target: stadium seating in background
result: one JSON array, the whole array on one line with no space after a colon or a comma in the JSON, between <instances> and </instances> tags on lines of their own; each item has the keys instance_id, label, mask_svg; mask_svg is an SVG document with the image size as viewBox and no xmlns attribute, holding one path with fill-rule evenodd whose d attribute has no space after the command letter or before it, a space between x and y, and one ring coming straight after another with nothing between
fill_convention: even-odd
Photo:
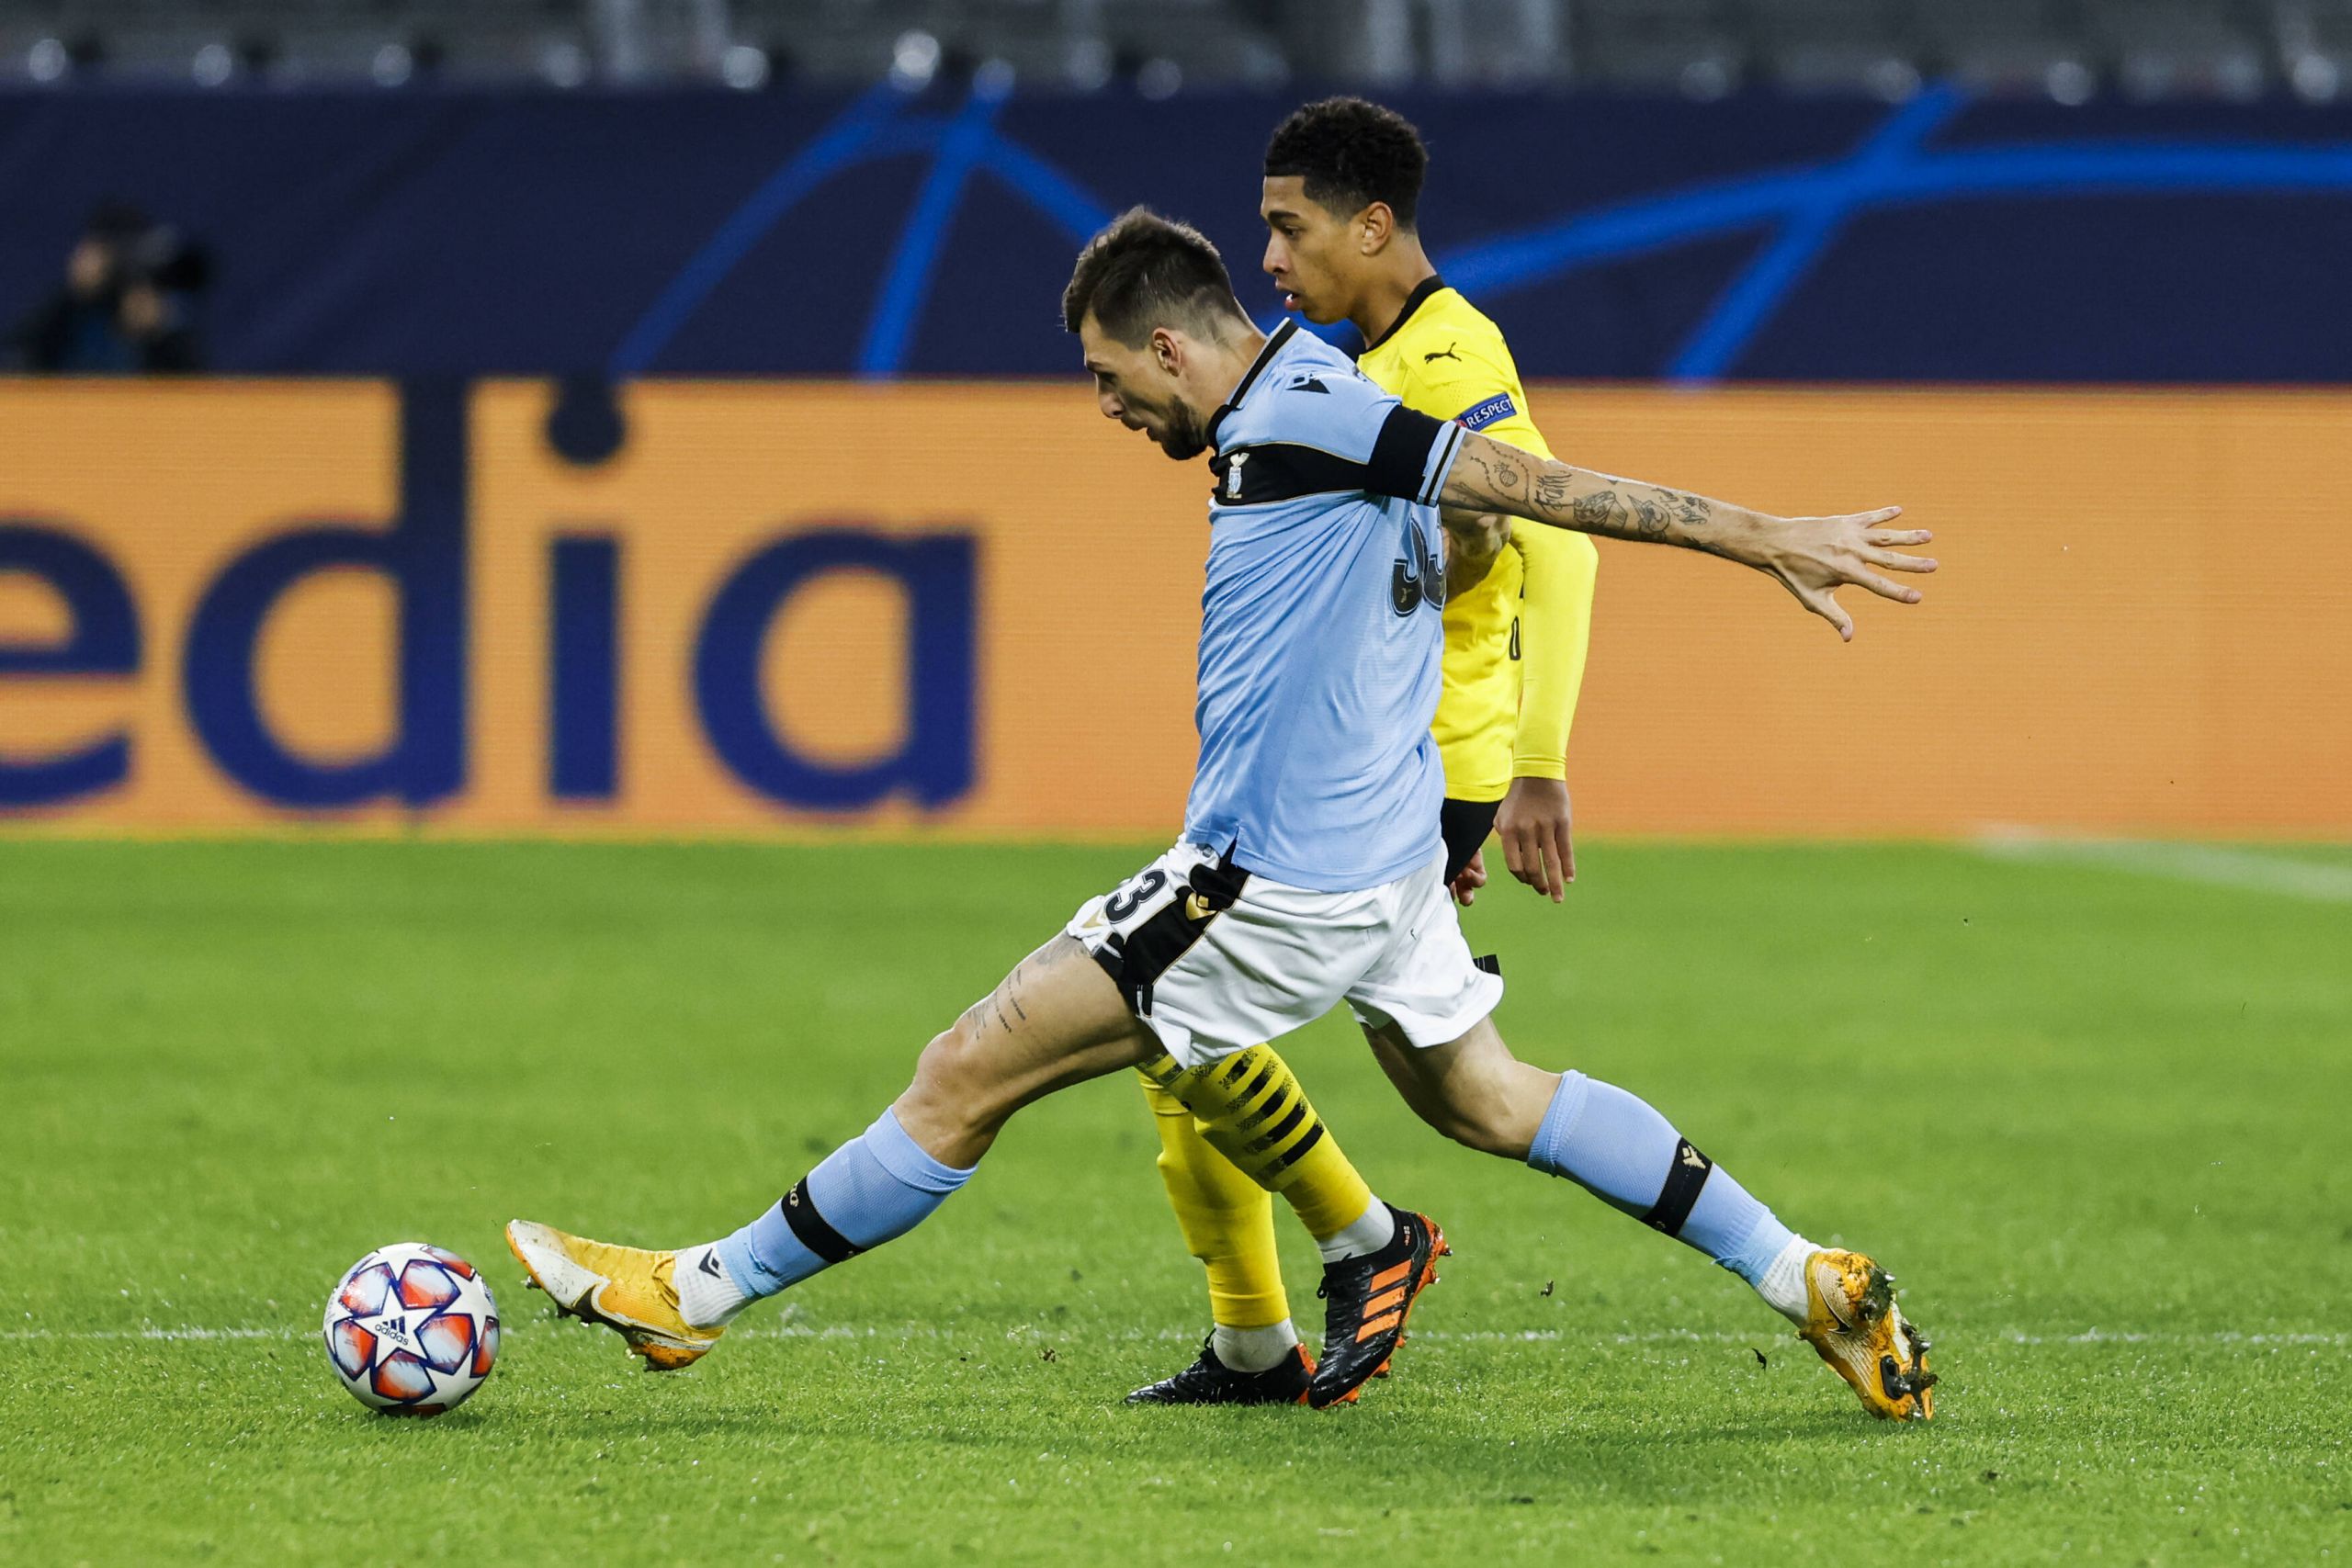
<instances>
[{"instance_id":1,"label":"stadium seating in background","mask_svg":"<svg viewBox=\"0 0 2352 1568\"><path fill-rule=\"evenodd\" d=\"M1570 13L1576 23L1570 59L1589 79L1640 90L1679 91L1694 98L1718 97L1736 87L1747 64L1747 48L1726 24L1727 8L1716 0L1589 0Z\"/></svg>"},{"instance_id":2,"label":"stadium seating in background","mask_svg":"<svg viewBox=\"0 0 2352 1568\"><path fill-rule=\"evenodd\" d=\"M2278 11L2278 32L2283 72L2297 95L2313 101L2330 101L2338 96L2352 74L2352 0L2285 0Z\"/></svg>"},{"instance_id":3,"label":"stadium seating in background","mask_svg":"<svg viewBox=\"0 0 2352 1568\"><path fill-rule=\"evenodd\" d=\"M1804 4L1782 4L1758 8L1759 54L1768 61L1774 83L1796 92L1865 92L1892 101L1907 97L1920 86L1922 73L1912 57L1905 8L1891 0L1809 0Z\"/></svg>"},{"instance_id":4,"label":"stadium seating in background","mask_svg":"<svg viewBox=\"0 0 2352 1568\"><path fill-rule=\"evenodd\" d=\"M2047 0L1976 0L1969 6L1924 6L1917 16L1928 69L1981 90L2022 93L2043 92L2060 103L2083 103L2096 92L2099 81L2086 42L2066 9Z\"/></svg>"},{"instance_id":5,"label":"stadium seating in background","mask_svg":"<svg viewBox=\"0 0 2352 1568\"><path fill-rule=\"evenodd\" d=\"M2119 86L2130 97L2147 99L2188 96L2249 100L2262 94L2269 75L2262 41L2245 17L2209 0L2146 0L2127 11L2100 7L2091 12L2091 32L2100 57L2112 62Z\"/></svg>"},{"instance_id":6,"label":"stadium seating in background","mask_svg":"<svg viewBox=\"0 0 2352 1568\"><path fill-rule=\"evenodd\" d=\"M777 74L809 76L821 81L876 79L899 66L917 66L926 75L939 68L943 52L936 44L937 14L944 8L932 0L736 0L729 16L733 37L744 46L764 51ZM899 39L916 33L933 40L930 57L899 49Z\"/></svg>"},{"instance_id":7,"label":"stadium seating in background","mask_svg":"<svg viewBox=\"0 0 2352 1568\"><path fill-rule=\"evenodd\" d=\"M1096 0L1095 12L1104 40L1112 50L1114 69L1133 76L1140 89L1152 96L1168 96L1189 81L1204 84L1276 85L1290 73L1283 52L1273 40L1249 21L1232 16L1233 7L1204 0Z\"/></svg>"},{"instance_id":8,"label":"stadium seating in background","mask_svg":"<svg viewBox=\"0 0 2352 1568\"><path fill-rule=\"evenodd\" d=\"M2239 101L2281 86L2315 102L2336 97L2352 65L2352 0L0 0L0 82L51 85L107 77L221 85L502 82L553 87L698 81L748 90L790 82L926 81L993 67L1029 85L1087 92L1126 81L1146 96L1283 83L1560 85L1713 98L1747 85L1901 99L1931 76L2074 104L2108 90L2139 100L2195 96Z\"/></svg>"}]
</instances>

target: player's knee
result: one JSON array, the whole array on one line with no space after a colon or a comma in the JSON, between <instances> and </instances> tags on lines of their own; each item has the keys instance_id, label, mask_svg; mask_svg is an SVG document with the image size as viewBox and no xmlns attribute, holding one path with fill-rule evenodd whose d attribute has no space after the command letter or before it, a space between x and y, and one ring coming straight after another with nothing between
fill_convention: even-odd
<instances>
[{"instance_id":1,"label":"player's knee","mask_svg":"<svg viewBox=\"0 0 2352 1568\"><path fill-rule=\"evenodd\" d=\"M969 1013L933 1037L918 1057L917 1077L947 1086L957 1084L971 1077L978 1038Z\"/></svg>"},{"instance_id":2,"label":"player's knee","mask_svg":"<svg viewBox=\"0 0 2352 1568\"><path fill-rule=\"evenodd\" d=\"M919 1055L915 1076L915 1091L942 1108L951 1108L959 1118L978 1126L1001 1120L982 1050L979 1026L969 1012L933 1038Z\"/></svg>"}]
</instances>

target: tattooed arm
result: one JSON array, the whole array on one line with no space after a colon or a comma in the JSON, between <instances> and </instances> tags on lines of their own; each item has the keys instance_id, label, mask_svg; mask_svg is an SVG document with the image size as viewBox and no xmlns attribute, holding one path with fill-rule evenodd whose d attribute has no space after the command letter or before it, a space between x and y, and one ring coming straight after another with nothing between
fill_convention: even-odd
<instances>
[{"instance_id":1,"label":"tattooed arm","mask_svg":"<svg viewBox=\"0 0 2352 1568\"><path fill-rule=\"evenodd\" d=\"M1917 603L1919 591L1898 585L1873 570L1922 573L1936 570L1934 559L1902 553L1891 547L1926 544L1931 536L1926 530L1891 530L1882 526L1900 513L1896 506L1837 517L1781 518L1640 481L1623 479L1542 458L1476 433L1466 434L1439 501L1448 509L1498 513L1592 535L1699 549L1756 569L1780 581L1807 609L1829 621L1846 640L1853 635L1851 620L1832 596L1838 588L1851 583L1902 603Z\"/></svg>"}]
</instances>

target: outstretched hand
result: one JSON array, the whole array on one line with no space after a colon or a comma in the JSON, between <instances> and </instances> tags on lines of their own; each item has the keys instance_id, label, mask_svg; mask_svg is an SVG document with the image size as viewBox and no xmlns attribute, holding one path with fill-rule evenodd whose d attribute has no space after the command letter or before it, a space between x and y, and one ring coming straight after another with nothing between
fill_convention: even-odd
<instances>
[{"instance_id":1,"label":"outstretched hand","mask_svg":"<svg viewBox=\"0 0 2352 1568\"><path fill-rule=\"evenodd\" d=\"M1469 861L1449 886L1449 890L1457 904L1465 908L1475 903L1478 890L1486 885L1487 878L1483 857L1483 850L1473 852Z\"/></svg>"},{"instance_id":2,"label":"outstretched hand","mask_svg":"<svg viewBox=\"0 0 2352 1568\"><path fill-rule=\"evenodd\" d=\"M1562 901L1565 886L1575 880L1571 803L1566 784L1559 780L1523 776L1514 779L1498 814L1494 830L1503 844L1507 867L1515 878L1556 904Z\"/></svg>"},{"instance_id":3,"label":"outstretched hand","mask_svg":"<svg viewBox=\"0 0 2352 1568\"><path fill-rule=\"evenodd\" d=\"M1740 552L1743 558L1781 581L1806 609L1830 622L1843 640L1852 640L1853 620L1833 596L1838 589L1851 583L1899 603L1918 603L1922 593L1880 574L1882 570L1925 574L1938 570L1935 558L1904 553L1897 547L1928 544L1933 536L1925 529L1891 529L1882 526L1900 515L1901 507L1886 507L1865 513L1829 517L1764 519L1750 548Z\"/></svg>"}]
</instances>

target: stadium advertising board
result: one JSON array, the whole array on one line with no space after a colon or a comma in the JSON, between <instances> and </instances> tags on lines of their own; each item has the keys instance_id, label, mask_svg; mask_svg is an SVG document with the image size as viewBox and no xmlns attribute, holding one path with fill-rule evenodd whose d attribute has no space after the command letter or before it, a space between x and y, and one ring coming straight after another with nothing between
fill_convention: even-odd
<instances>
[{"instance_id":1,"label":"stadium advertising board","mask_svg":"<svg viewBox=\"0 0 2352 1568\"><path fill-rule=\"evenodd\" d=\"M743 832L792 824L1151 837L1173 829L1192 760L1191 660L1202 573L1204 468L1176 465L1096 415L1081 385L651 383L625 393L619 429L557 445L556 396L544 383L17 383L0 386L0 816L74 830L269 829L311 822L492 832ZM2325 392L1653 391L1545 389L1535 412L1569 459L1792 511L1905 501L1947 565L1917 612L1858 604L1861 636L1847 648L1769 584L1676 552L1606 544L1589 673L1570 754L1580 817L1590 830L1815 834L1950 833L2003 822L2107 831L2352 832L2352 643L2342 633L2352 557L2331 449L2352 398Z\"/></svg>"}]
</instances>

